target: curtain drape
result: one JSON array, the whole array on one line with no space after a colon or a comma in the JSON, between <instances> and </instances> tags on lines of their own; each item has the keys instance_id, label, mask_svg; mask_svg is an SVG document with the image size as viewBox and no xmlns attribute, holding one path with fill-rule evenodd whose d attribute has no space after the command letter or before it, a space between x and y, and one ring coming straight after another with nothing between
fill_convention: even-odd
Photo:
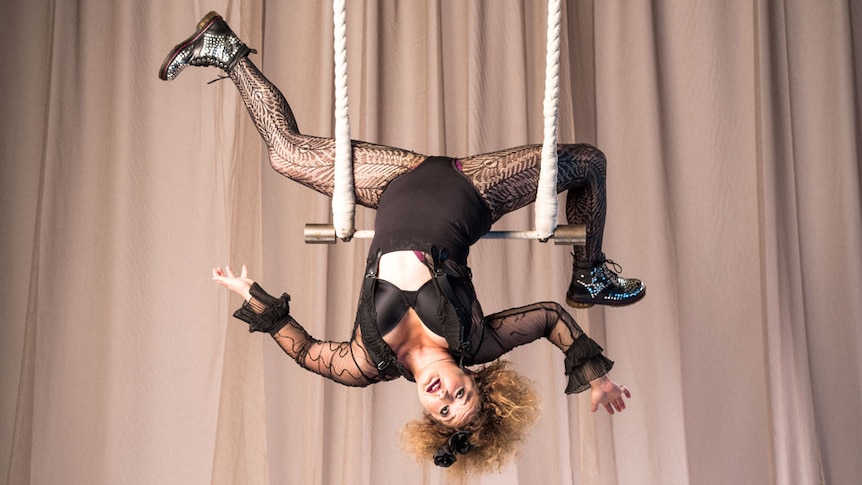
<instances>
[{"instance_id":1,"label":"curtain drape","mask_svg":"<svg viewBox=\"0 0 862 485\"><path fill-rule=\"evenodd\" d=\"M0 478L11 484L306 484L446 483L445 473L431 465L417 463L400 449L398 429L421 414L413 386L403 380L362 389L344 388L301 370L267 337L251 333L230 315L240 302L209 280L212 266L248 264L252 276L271 292L290 292L292 313L318 338L348 339L368 244L363 240L327 246L303 244L303 226L330 220L329 200L276 174L230 80L207 84L221 72L191 67L170 83L155 76L163 57L208 10L217 10L257 53L251 57L285 94L305 134L333 135L332 6L318 0L175 2L147 0L136 2L34 0L4 3L0 84L0 248L6 269L0 285L6 315L0 328ZM607 154L609 205L604 252L649 287L646 299L630 308L573 310L576 319L617 364L611 376L633 390L628 410L615 416L590 412L587 395L566 396L561 353L546 342L519 348L506 357L537 384L542 416L511 465L474 482L502 484L846 484L862 482L862 204L859 149L862 144L862 6L853 0L605 1L564 1L559 142L592 142ZM541 141L546 9L544 2L354 0L347 3L352 137L426 153L462 156ZM486 313L542 300L563 301L572 259L565 247L526 241L480 241L470 254L476 287ZM495 229L532 229L532 208L505 216ZM374 213L360 208L356 226L370 228Z\"/></svg>"}]
</instances>

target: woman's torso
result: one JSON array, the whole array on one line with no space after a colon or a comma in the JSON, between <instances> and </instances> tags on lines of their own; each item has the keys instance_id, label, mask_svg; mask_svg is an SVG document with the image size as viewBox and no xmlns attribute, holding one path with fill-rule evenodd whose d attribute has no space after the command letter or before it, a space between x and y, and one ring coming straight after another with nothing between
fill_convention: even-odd
<instances>
[{"instance_id":1,"label":"woman's torso","mask_svg":"<svg viewBox=\"0 0 862 485\"><path fill-rule=\"evenodd\" d=\"M490 211L471 182L459 172L457 163L454 159L442 157L430 157L414 169L390 183L381 197L376 216L375 237L371 245L372 253L381 252L377 275L380 281L375 292L375 305L378 318L377 324L384 341L395 351L417 344L433 344L447 347L438 310L440 297L432 279L432 271L425 260L433 247L445 252L446 257L465 265L470 246L490 229L491 219Z\"/></svg>"},{"instance_id":2,"label":"woman's torso","mask_svg":"<svg viewBox=\"0 0 862 485\"><path fill-rule=\"evenodd\" d=\"M380 198L375 221L375 235L370 249L373 254L379 251L383 254L410 249L428 253L432 247L447 251L447 257L461 264L466 264L470 246L491 229L491 212L472 182L460 172L456 160L443 157L430 157L418 166L389 183Z\"/></svg>"},{"instance_id":3,"label":"woman's torso","mask_svg":"<svg viewBox=\"0 0 862 485\"><path fill-rule=\"evenodd\" d=\"M437 309L439 297L428 268L413 251L396 251L382 255L379 261L378 282L375 288L375 303L378 328L384 341L392 348L396 355L416 345L436 345L448 348L446 340L442 335L442 328L437 317Z\"/></svg>"}]
</instances>

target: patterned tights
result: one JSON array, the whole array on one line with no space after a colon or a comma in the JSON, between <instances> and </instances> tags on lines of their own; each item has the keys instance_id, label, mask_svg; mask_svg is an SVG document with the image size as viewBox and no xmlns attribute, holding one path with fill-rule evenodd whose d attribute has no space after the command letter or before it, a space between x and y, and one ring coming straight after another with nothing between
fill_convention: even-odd
<instances>
[{"instance_id":1,"label":"patterned tights","mask_svg":"<svg viewBox=\"0 0 862 485\"><path fill-rule=\"evenodd\" d=\"M272 167L281 174L320 193L331 196L333 192L335 144L333 139L300 134L291 109L283 95L257 68L248 57L240 59L230 74L258 131L267 145ZM602 236L606 217L606 159L601 151L587 143L558 145L557 193L567 191L565 210L568 223L586 225L586 246L574 246L575 260L594 261L601 257ZM464 174L470 178L492 211L493 221L535 201L541 162L541 145L526 145L460 159ZM354 183L357 204L375 209L387 184L423 161L427 156L402 149L353 140Z\"/></svg>"}]
</instances>

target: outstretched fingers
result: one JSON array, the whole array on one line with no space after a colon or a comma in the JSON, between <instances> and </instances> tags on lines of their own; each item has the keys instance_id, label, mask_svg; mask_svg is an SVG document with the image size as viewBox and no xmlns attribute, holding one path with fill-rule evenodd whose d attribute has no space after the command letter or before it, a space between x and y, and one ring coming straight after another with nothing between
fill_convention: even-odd
<instances>
[{"instance_id":1,"label":"outstretched fingers","mask_svg":"<svg viewBox=\"0 0 862 485\"><path fill-rule=\"evenodd\" d=\"M621 412L626 409L626 404L625 400L631 398L631 393L626 386L621 386L608 379L602 379L599 384L594 387L591 397L591 411L595 413L601 405L610 414Z\"/></svg>"},{"instance_id":2,"label":"outstretched fingers","mask_svg":"<svg viewBox=\"0 0 862 485\"><path fill-rule=\"evenodd\" d=\"M626 398L631 398L631 394L626 386L620 386L621 393L617 396L613 398L607 403L605 405L606 410L611 414L613 414L616 412L620 412L626 409L626 404L623 395Z\"/></svg>"},{"instance_id":3,"label":"outstretched fingers","mask_svg":"<svg viewBox=\"0 0 862 485\"><path fill-rule=\"evenodd\" d=\"M243 265L239 276L237 277L229 266L212 268L212 280L218 284L240 295L246 300L251 299L250 288L253 282L248 276L247 265Z\"/></svg>"}]
</instances>

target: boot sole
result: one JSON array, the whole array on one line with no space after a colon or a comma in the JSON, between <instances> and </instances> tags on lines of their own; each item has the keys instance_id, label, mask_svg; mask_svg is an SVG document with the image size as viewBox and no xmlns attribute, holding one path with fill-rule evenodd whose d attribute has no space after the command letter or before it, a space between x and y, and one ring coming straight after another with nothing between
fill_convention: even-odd
<instances>
[{"instance_id":1,"label":"boot sole","mask_svg":"<svg viewBox=\"0 0 862 485\"><path fill-rule=\"evenodd\" d=\"M221 17L217 12L211 11L198 22L196 31L188 38L174 47L169 53L162 64L159 71L159 78L167 81L167 69L179 53L181 52L187 47L195 42L211 25Z\"/></svg>"},{"instance_id":2,"label":"boot sole","mask_svg":"<svg viewBox=\"0 0 862 485\"><path fill-rule=\"evenodd\" d=\"M614 307L622 307L631 305L643 299L646 293L646 288L634 299L623 302L617 302L612 300L598 301L594 301L589 303L576 301L572 299L567 295L566 300L568 306L578 309L585 309L593 307L595 305L600 305Z\"/></svg>"}]
</instances>

